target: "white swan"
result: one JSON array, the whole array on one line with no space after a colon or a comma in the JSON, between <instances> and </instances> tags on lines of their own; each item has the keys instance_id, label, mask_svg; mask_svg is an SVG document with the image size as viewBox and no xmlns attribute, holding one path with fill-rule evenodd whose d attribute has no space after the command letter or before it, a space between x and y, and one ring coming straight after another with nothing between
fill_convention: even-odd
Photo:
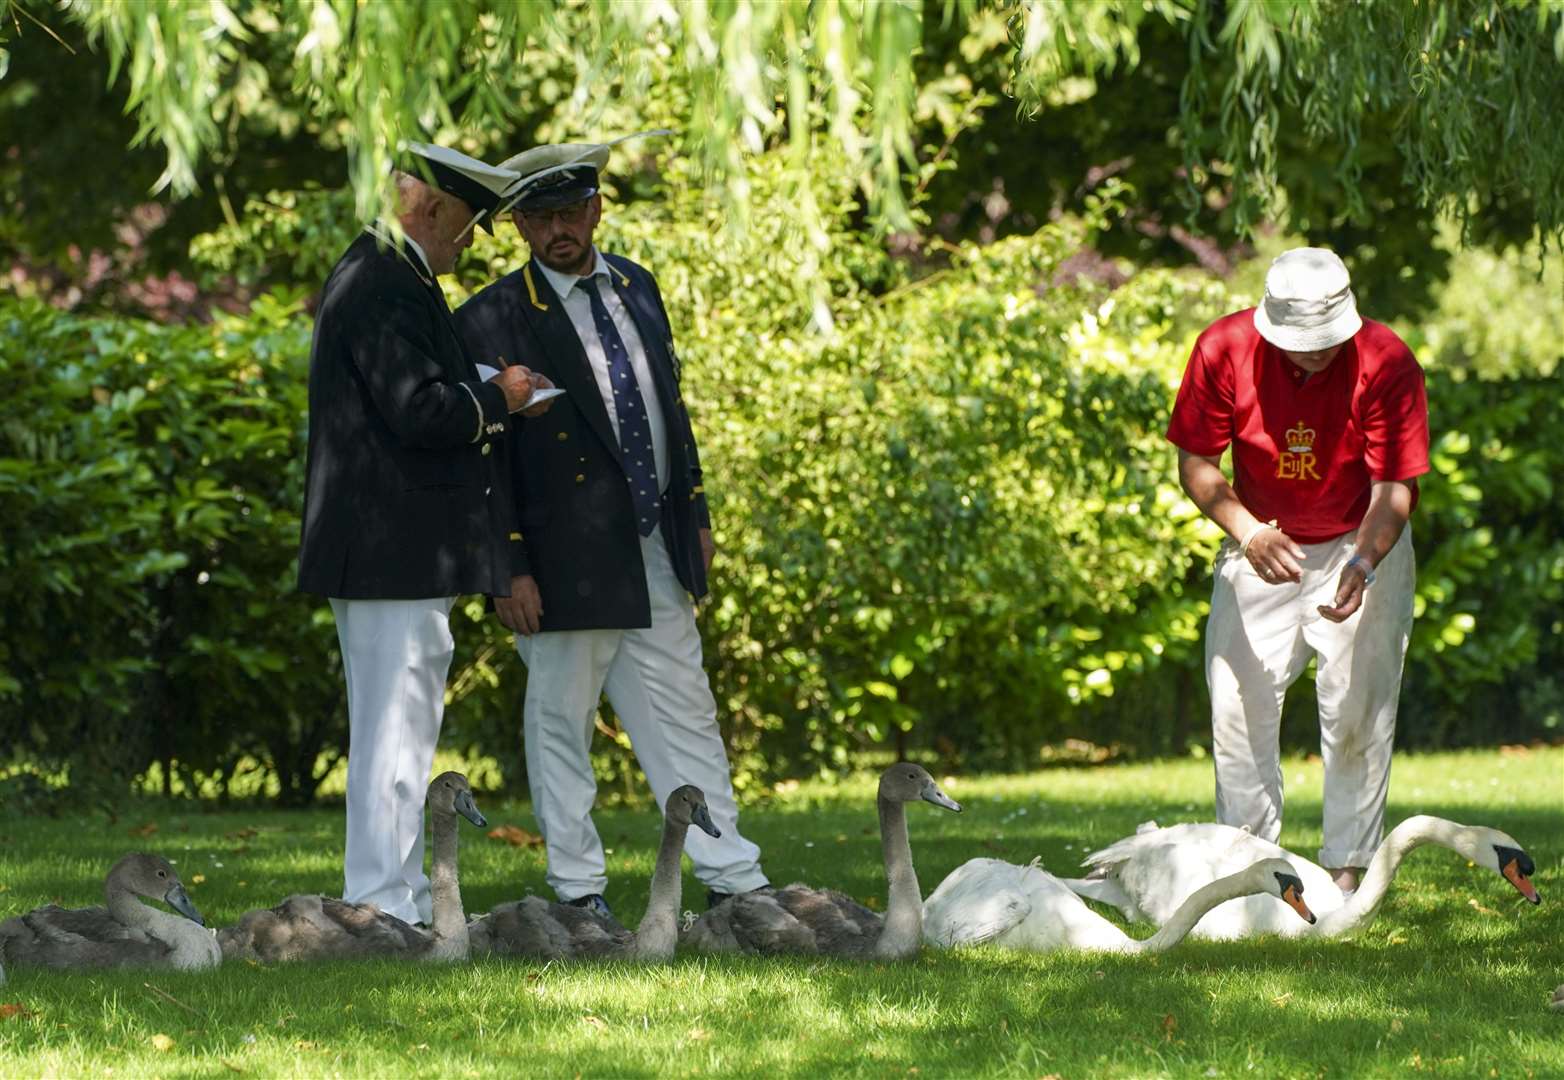
<instances>
[{"instance_id":1,"label":"white swan","mask_svg":"<svg viewBox=\"0 0 1564 1080\"><path fill-rule=\"evenodd\" d=\"M156 855L139 853L124 856L110 868L105 884L106 907L66 909L51 904L0 922L0 960L15 967L33 966L67 970L141 966L199 969L217 966L222 958L216 942L186 893L171 863ZM139 902L137 896L168 902L180 915L172 915Z\"/></svg>"},{"instance_id":2,"label":"white swan","mask_svg":"<svg viewBox=\"0 0 1564 1080\"><path fill-rule=\"evenodd\" d=\"M1024 866L993 859L972 859L949 874L923 906L924 940L944 947L985 943L1042 952L1068 948L1136 954L1161 952L1181 941L1208 910L1234 897L1262 892L1285 900L1303 920L1315 919L1303 899L1304 886L1285 859L1263 859L1244 869L1208 883L1189 896L1157 934L1139 942L1085 905L1063 882L1034 863Z\"/></svg>"},{"instance_id":3,"label":"white swan","mask_svg":"<svg viewBox=\"0 0 1564 1080\"><path fill-rule=\"evenodd\" d=\"M1529 877L1535 872L1533 861L1513 838L1497 830L1421 814L1397 825L1376 850L1358 890L1344 897L1325 868L1241 829L1213 823L1184 824L1163 828L1147 822L1136 833L1086 857L1085 864L1093 868L1092 876L1064 882L1079 895L1115 906L1129 919L1163 925L1183 898L1212 879L1261 858L1284 858L1294 866L1320 919L1312 925L1300 924L1269 897L1251 896L1232 900L1206 915L1192 931L1198 937L1225 941L1269 932L1289 936L1339 936L1370 922L1406 854L1422 844L1439 844L1504 877L1533 905L1541 901Z\"/></svg>"},{"instance_id":4,"label":"white swan","mask_svg":"<svg viewBox=\"0 0 1564 1080\"><path fill-rule=\"evenodd\" d=\"M673 955L678 934L677 923L681 892L681 862L687 830L692 823L714 838L721 833L711 820L703 791L692 785L684 785L671 792L665 807L663 833L654 869L647 910L633 934L614 920L571 905L553 902L534 896L503 904L468 924L472 951L549 959L630 957L647 960L665 959Z\"/></svg>"},{"instance_id":5,"label":"white swan","mask_svg":"<svg viewBox=\"0 0 1564 1080\"><path fill-rule=\"evenodd\" d=\"M469 954L469 941L460 893L457 866L458 836L457 813L481 828L488 823L476 807L467 778L459 772L445 772L434 778L428 789L427 806L432 821L433 861L431 872L432 927L426 932L386 913L373 904L359 904L317 895L292 895L274 908L249 911L234 925L217 933L224 957L276 963L360 956L396 956L434 960L464 960Z\"/></svg>"},{"instance_id":6,"label":"white swan","mask_svg":"<svg viewBox=\"0 0 1564 1080\"><path fill-rule=\"evenodd\" d=\"M961 807L941 791L925 768L900 762L882 773L877 798L884 863L888 884L885 918L838 892L798 884L737 894L694 920L681 935L681 942L698 951L761 953L799 952L889 958L908 956L918 948L921 930L921 895L912 862L904 804L920 800L960 813Z\"/></svg>"}]
</instances>

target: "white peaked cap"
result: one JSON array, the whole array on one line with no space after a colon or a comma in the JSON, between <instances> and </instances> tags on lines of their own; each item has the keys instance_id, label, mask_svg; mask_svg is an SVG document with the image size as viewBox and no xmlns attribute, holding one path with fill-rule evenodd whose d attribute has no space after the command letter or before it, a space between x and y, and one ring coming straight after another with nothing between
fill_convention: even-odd
<instances>
[{"instance_id":1,"label":"white peaked cap","mask_svg":"<svg viewBox=\"0 0 1564 1080\"><path fill-rule=\"evenodd\" d=\"M496 214L503 213L522 202L541 207L558 207L588 198L597 193L599 181L598 174L607 165L612 147L630 139L671 134L666 128L630 134L604 143L568 143L537 146L506 159L500 167L516 172L519 176L506 191Z\"/></svg>"},{"instance_id":2,"label":"white peaked cap","mask_svg":"<svg viewBox=\"0 0 1564 1080\"><path fill-rule=\"evenodd\" d=\"M476 215L474 221L485 226L501 201L501 194L519 178L519 173L504 167L496 167L447 147L410 141L399 143L399 151L422 160L410 164L409 171L433 186L462 200Z\"/></svg>"}]
</instances>

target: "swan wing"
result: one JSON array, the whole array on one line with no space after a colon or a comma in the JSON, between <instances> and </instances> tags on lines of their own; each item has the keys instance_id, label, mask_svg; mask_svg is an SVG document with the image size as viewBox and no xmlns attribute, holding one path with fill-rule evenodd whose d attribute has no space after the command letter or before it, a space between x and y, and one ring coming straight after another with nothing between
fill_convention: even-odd
<instances>
[{"instance_id":1,"label":"swan wing","mask_svg":"<svg viewBox=\"0 0 1564 1080\"><path fill-rule=\"evenodd\" d=\"M498 905L486 915L468 924L471 947L474 951L548 959L590 958L623 954L633 945L634 936L614 920L601 918L584 909L549 901L537 896L528 896L521 900Z\"/></svg>"},{"instance_id":2,"label":"swan wing","mask_svg":"<svg viewBox=\"0 0 1564 1080\"><path fill-rule=\"evenodd\" d=\"M617 955L628 952L634 944L634 934L613 919L601 917L586 909L566 904L550 903L539 898L529 898L548 906L549 913L568 935L570 955L576 957L599 957Z\"/></svg>"},{"instance_id":3,"label":"swan wing","mask_svg":"<svg viewBox=\"0 0 1564 1080\"><path fill-rule=\"evenodd\" d=\"M345 941L351 941L350 952L355 955L391 955L414 954L432 944L432 935L370 904L354 904L338 899L321 897L318 910L329 927Z\"/></svg>"},{"instance_id":4,"label":"swan wing","mask_svg":"<svg viewBox=\"0 0 1564 1080\"><path fill-rule=\"evenodd\" d=\"M542 959L564 959L572 955L569 933L550 913L548 902L539 897L529 896L522 900L499 904L485 915L468 924L471 950L475 952L523 956Z\"/></svg>"},{"instance_id":5,"label":"swan wing","mask_svg":"<svg viewBox=\"0 0 1564 1080\"><path fill-rule=\"evenodd\" d=\"M1133 898L1115 877L1088 877L1080 878L1060 879L1063 884L1079 897L1099 902L1117 908L1125 918L1131 921L1145 921L1144 913L1140 911Z\"/></svg>"},{"instance_id":6,"label":"swan wing","mask_svg":"<svg viewBox=\"0 0 1564 1080\"><path fill-rule=\"evenodd\" d=\"M743 951L730 917L733 906L733 899L719 904L697 917L691 912L685 912L685 921L679 930L679 944L694 951L716 953L735 953Z\"/></svg>"},{"instance_id":7,"label":"swan wing","mask_svg":"<svg viewBox=\"0 0 1564 1080\"><path fill-rule=\"evenodd\" d=\"M416 955L429 948L433 937L371 904L356 904L317 895L296 894L273 908L248 911L237 923L218 932L218 942L225 960L240 959L272 964L362 956Z\"/></svg>"},{"instance_id":8,"label":"swan wing","mask_svg":"<svg viewBox=\"0 0 1564 1080\"><path fill-rule=\"evenodd\" d=\"M793 884L775 892L775 901L795 920L808 930L814 947L804 949L831 955L856 955L869 951L878 939L883 926L881 917L863 905L837 891L815 889L805 885Z\"/></svg>"},{"instance_id":9,"label":"swan wing","mask_svg":"<svg viewBox=\"0 0 1564 1080\"><path fill-rule=\"evenodd\" d=\"M798 916L795 911L826 921L829 917L821 907L802 894L814 891L805 886L793 885L770 894L756 893L739 894L718 907L730 909L724 915L740 951L765 955L787 953L814 953L819 951L815 927ZM789 893L792 908L783 902L782 893Z\"/></svg>"},{"instance_id":10,"label":"swan wing","mask_svg":"<svg viewBox=\"0 0 1564 1080\"><path fill-rule=\"evenodd\" d=\"M127 926L114 919L106 908L66 909L53 904L0 922L0 959L16 967L31 966L63 970L165 965L174 951L171 946L139 929Z\"/></svg>"},{"instance_id":11,"label":"swan wing","mask_svg":"<svg viewBox=\"0 0 1564 1080\"><path fill-rule=\"evenodd\" d=\"M945 878L923 904L923 934L925 942L945 947L976 944L997 938L1021 924L1030 915L1032 906L1021 881L1023 868L996 859L982 858L968 861Z\"/></svg>"},{"instance_id":12,"label":"swan wing","mask_svg":"<svg viewBox=\"0 0 1564 1080\"><path fill-rule=\"evenodd\" d=\"M1304 883L1306 898L1319 914L1341 904L1341 894L1323 868L1245 830L1216 823L1188 823L1138 832L1086 857L1094 872L1119 885L1141 917L1160 927L1166 924L1188 896L1216 879L1237 873L1264 859L1283 858L1295 867ZM1278 898L1257 894L1230 900L1205 913L1190 934L1198 938L1230 940L1266 933L1297 935L1309 930Z\"/></svg>"}]
</instances>

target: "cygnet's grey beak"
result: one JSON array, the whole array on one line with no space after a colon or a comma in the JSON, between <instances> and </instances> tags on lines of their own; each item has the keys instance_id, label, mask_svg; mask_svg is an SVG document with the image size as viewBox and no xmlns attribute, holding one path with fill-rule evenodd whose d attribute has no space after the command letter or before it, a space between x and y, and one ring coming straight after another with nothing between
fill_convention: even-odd
<instances>
[{"instance_id":1,"label":"cygnet's grey beak","mask_svg":"<svg viewBox=\"0 0 1564 1080\"><path fill-rule=\"evenodd\" d=\"M487 826L487 821L477 808L472 793L464 790L458 792L454 802L454 808L464 817L476 826L483 827Z\"/></svg>"},{"instance_id":2,"label":"cygnet's grey beak","mask_svg":"<svg viewBox=\"0 0 1564 1080\"><path fill-rule=\"evenodd\" d=\"M713 838L718 838L722 835L720 831L711 820L708 809L705 804L697 804L694 808L691 815L691 821L703 831Z\"/></svg>"},{"instance_id":3,"label":"cygnet's grey beak","mask_svg":"<svg viewBox=\"0 0 1564 1080\"><path fill-rule=\"evenodd\" d=\"M177 911L187 918L202 926L206 925L203 917L191 901L182 885L176 882L167 891L164 895L164 900Z\"/></svg>"},{"instance_id":4,"label":"cygnet's grey beak","mask_svg":"<svg viewBox=\"0 0 1564 1080\"><path fill-rule=\"evenodd\" d=\"M921 795L922 799L935 805L958 813L962 811L960 804L945 795L931 780L923 789Z\"/></svg>"}]
</instances>

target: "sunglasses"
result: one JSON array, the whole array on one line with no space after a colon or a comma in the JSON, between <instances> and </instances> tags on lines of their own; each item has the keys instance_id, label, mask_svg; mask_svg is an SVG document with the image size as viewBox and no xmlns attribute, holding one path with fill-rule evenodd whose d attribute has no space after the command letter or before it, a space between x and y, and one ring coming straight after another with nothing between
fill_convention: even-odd
<instances>
[{"instance_id":1,"label":"sunglasses","mask_svg":"<svg viewBox=\"0 0 1564 1080\"><path fill-rule=\"evenodd\" d=\"M543 228L556 222L568 226L578 225L585 221L590 209L590 199L560 207L551 209L513 210L510 216L517 224L525 224L530 228Z\"/></svg>"}]
</instances>

